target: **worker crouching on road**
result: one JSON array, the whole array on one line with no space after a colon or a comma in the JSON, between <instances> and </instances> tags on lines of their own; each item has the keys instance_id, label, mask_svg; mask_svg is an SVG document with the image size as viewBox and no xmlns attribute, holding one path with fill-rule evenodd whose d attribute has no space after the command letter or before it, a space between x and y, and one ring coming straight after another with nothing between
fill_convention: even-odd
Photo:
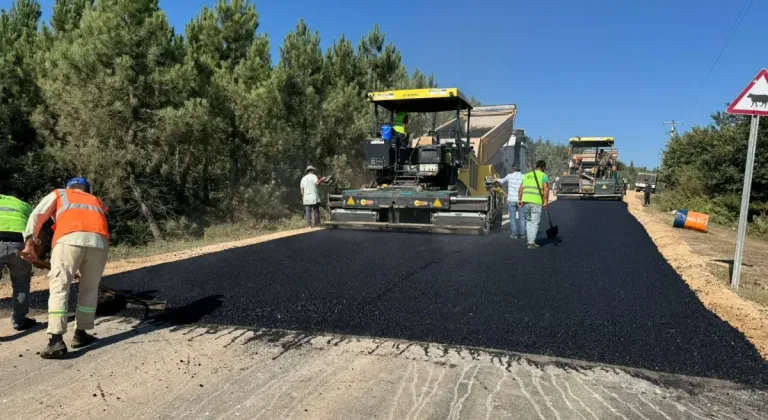
<instances>
[{"instance_id":1,"label":"worker crouching on road","mask_svg":"<svg viewBox=\"0 0 768 420\"><path fill-rule=\"evenodd\" d=\"M68 299L71 284L79 270L80 278L78 302L75 319L75 331L71 344L73 348L80 348L96 342L96 338L85 332L94 328L94 322L98 297L99 285L105 266L109 250L109 233L104 207L100 199L90 194L91 188L87 180L83 178L74 178L67 183L66 189L57 189L46 196L33 211L29 219L24 235L26 243L24 254L32 263L36 257L34 245L39 242L38 236L43 225L51 217L55 218L56 228L52 241L51 268L49 275L50 298L48 304L48 323L49 343L40 354L42 358L53 359L63 357L68 351L63 339L63 334L67 331Z\"/></svg>"},{"instance_id":2,"label":"worker crouching on road","mask_svg":"<svg viewBox=\"0 0 768 420\"><path fill-rule=\"evenodd\" d=\"M27 225L28 219L33 210L30 205L19 199L15 191L7 190L0 194L0 278L2 278L2 270L7 266L9 270L12 286L12 314L11 319L13 328L18 331L29 329L37 324L35 320L27 317L29 310L28 297L30 289L32 265L18 256L17 252L24 248L24 240L23 233Z\"/></svg>"},{"instance_id":3,"label":"worker crouching on road","mask_svg":"<svg viewBox=\"0 0 768 420\"><path fill-rule=\"evenodd\" d=\"M535 169L524 175L518 198L518 206L525 208L527 243L528 249L534 249L540 247L535 242L537 235L542 212L548 206L549 190L548 184L549 180L547 174L543 172L546 168L546 162L540 159L536 164Z\"/></svg>"},{"instance_id":4,"label":"worker crouching on road","mask_svg":"<svg viewBox=\"0 0 768 420\"><path fill-rule=\"evenodd\" d=\"M312 217L314 214L314 222L315 226L319 226L319 204L320 200L317 186L318 187L327 177L322 177L318 179L315 168L311 165L306 168L306 175L301 179L300 186L305 212L305 216L309 227L312 227Z\"/></svg>"}]
</instances>

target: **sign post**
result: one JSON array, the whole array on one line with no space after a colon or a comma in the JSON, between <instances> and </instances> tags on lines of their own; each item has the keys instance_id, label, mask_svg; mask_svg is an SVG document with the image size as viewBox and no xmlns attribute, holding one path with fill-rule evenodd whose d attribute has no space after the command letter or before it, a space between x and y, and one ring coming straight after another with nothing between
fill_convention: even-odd
<instances>
[{"instance_id":1,"label":"sign post","mask_svg":"<svg viewBox=\"0 0 768 420\"><path fill-rule=\"evenodd\" d=\"M731 278L731 287L732 291L738 291L747 224L752 179L760 116L768 116L768 70L762 69L758 74L729 106L726 112L730 114L751 115L751 121L748 145L747 156L737 236L736 250L734 260L733 270Z\"/></svg>"}]
</instances>

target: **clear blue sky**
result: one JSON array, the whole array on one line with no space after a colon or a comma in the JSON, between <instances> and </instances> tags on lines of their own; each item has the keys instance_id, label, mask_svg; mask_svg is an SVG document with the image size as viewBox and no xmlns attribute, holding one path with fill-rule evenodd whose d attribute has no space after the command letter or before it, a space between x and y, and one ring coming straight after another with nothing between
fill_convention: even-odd
<instances>
[{"instance_id":1,"label":"clear blue sky","mask_svg":"<svg viewBox=\"0 0 768 420\"><path fill-rule=\"evenodd\" d=\"M454 86L488 104L516 103L520 109L516 127L526 129L528 135L565 143L570 136L615 136L622 159L642 165L657 166L666 137L664 121L683 120L682 130L710 122L709 113L725 107L762 67L768 67L765 20L768 15L768 1L756 0L711 75L703 82L736 21L744 0L648 0L643 2L608 0L493 1L441 0L391 0L385 3L347 0L326 1L284 0L256 2L261 24L259 31L269 33L276 62L282 40L303 16L313 30L318 30L326 47L343 33L357 42L376 22L402 52L407 68L435 74L440 86ZM198 13L203 4L214 4L211 0L159 0L178 32ZM42 0L46 20L54 0ZM8 8L11 0L0 0L0 7Z\"/></svg>"}]
</instances>

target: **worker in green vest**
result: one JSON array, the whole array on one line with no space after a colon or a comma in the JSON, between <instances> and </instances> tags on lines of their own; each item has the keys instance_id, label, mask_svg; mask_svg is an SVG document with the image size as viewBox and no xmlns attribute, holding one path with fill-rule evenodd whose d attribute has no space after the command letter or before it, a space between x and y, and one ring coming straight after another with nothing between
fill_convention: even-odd
<instances>
[{"instance_id":1,"label":"worker in green vest","mask_svg":"<svg viewBox=\"0 0 768 420\"><path fill-rule=\"evenodd\" d=\"M539 159L534 170L527 173L523 176L523 181L518 194L518 206L526 208L524 212L526 221L527 248L534 249L540 247L535 242L543 209L547 209L549 195L548 176L545 172L546 166L546 162Z\"/></svg>"},{"instance_id":2,"label":"worker in green vest","mask_svg":"<svg viewBox=\"0 0 768 420\"><path fill-rule=\"evenodd\" d=\"M24 243L23 232L25 231L28 219L33 210L32 206L17 198L18 194L14 191L5 190L4 194L0 194L0 279L5 266L9 269L12 286L12 315L11 319L13 328L18 331L26 330L36 325L36 320L27 317L29 310L28 296L30 291L32 265L20 257L15 253L24 249Z\"/></svg>"},{"instance_id":3,"label":"worker in green vest","mask_svg":"<svg viewBox=\"0 0 768 420\"><path fill-rule=\"evenodd\" d=\"M396 132L401 134L405 136L407 133L408 115L404 112L396 112L394 120L393 128Z\"/></svg>"}]
</instances>

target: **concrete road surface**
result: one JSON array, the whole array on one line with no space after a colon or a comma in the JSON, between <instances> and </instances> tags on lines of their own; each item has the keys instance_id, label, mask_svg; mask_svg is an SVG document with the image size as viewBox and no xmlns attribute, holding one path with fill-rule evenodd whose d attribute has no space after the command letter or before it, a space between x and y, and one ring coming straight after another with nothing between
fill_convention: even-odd
<instances>
[{"instance_id":1,"label":"concrete road surface","mask_svg":"<svg viewBox=\"0 0 768 420\"><path fill-rule=\"evenodd\" d=\"M740 333L706 310L654 247L646 232L627 212L623 202L559 201L551 206L552 220L560 226L561 239L542 242L540 250L526 250L524 241L512 241L506 233L483 237L347 231L322 231L110 276L104 283L169 300L173 309L138 325L120 305L100 305L102 342L59 362L43 361L33 354L45 338L42 333L2 339L3 405L6 413L31 413L27 418L56 418L80 413L82 418L182 418L391 418L626 418L768 418L768 365ZM33 295L34 307L45 308L46 293Z\"/></svg>"}]
</instances>

